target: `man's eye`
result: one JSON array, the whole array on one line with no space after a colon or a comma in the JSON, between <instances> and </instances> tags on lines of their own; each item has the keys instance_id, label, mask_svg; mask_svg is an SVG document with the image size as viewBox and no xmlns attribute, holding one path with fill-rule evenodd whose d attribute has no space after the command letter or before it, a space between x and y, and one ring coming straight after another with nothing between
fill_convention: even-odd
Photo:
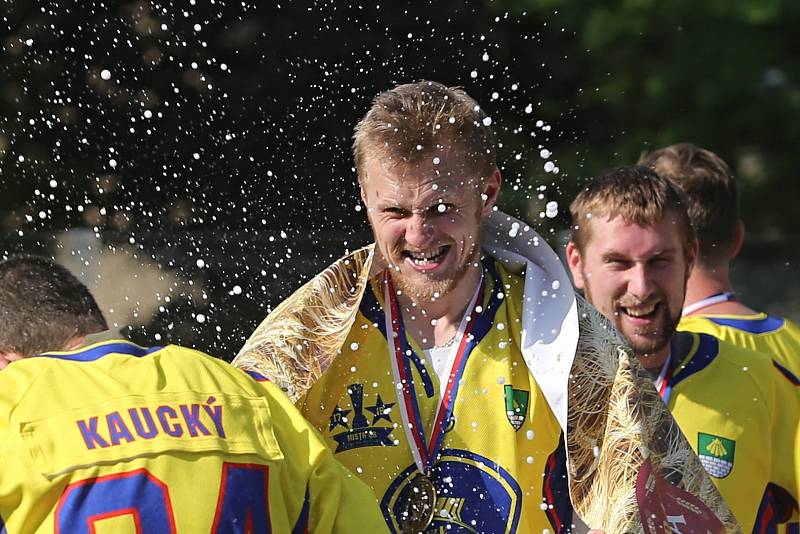
<instances>
[{"instance_id":1,"label":"man's eye","mask_svg":"<svg viewBox=\"0 0 800 534\"><path fill-rule=\"evenodd\" d=\"M404 215L406 211L401 208L397 207L388 207L383 210L384 214L385 213L392 216L399 217Z\"/></svg>"}]
</instances>

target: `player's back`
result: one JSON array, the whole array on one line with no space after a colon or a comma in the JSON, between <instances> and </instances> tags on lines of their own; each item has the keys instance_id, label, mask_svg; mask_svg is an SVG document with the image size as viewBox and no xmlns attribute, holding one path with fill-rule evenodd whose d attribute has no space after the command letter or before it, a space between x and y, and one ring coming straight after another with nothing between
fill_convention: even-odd
<instances>
[{"instance_id":1,"label":"player's back","mask_svg":"<svg viewBox=\"0 0 800 534\"><path fill-rule=\"evenodd\" d=\"M5 525L9 533L48 532L80 533L85 532L347 532L358 525L380 532L384 524L370 491L342 468L286 398L275 387L201 353L173 345L147 350L127 342L113 341L66 353L56 353L16 362L0 373L0 529Z\"/></svg>"},{"instance_id":2,"label":"player's back","mask_svg":"<svg viewBox=\"0 0 800 534\"><path fill-rule=\"evenodd\" d=\"M762 313L746 315L691 315L682 317L678 327L679 330L709 334L733 344L767 354L796 376L800 376L800 326L787 319Z\"/></svg>"},{"instance_id":3,"label":"player's back","mask_svg":"<svg viewBox=\"0 0 800 534\"><path fill-rule=\"evenodd\" d=\"M671 347L671 356L677 364L667 376L661 393L682 431L692 445L713 481L745 530L769 531L776 524L796 518L800 479L800 451L797 446L800 405L795 377L778 366L767 356L702 333L681 332L675 335Z\"/></svg>"}]
</instances>

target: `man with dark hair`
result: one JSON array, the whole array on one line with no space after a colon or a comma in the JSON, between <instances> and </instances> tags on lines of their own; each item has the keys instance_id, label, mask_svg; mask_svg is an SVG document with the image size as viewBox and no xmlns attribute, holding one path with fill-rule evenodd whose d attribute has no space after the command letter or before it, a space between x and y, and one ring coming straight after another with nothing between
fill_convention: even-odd
<instances>
[{"instance_id":1,"label":"man with dark hair","mask_svg":"<svg viewBox=\"0 0 800 534\"><path fill-rule=\"evenodd\" d=\"M353 148L362 201L376 242L337 261L277 307L255 331L234 362L243 368L258 370L290 394L310 422L322 433L337 458L372 488L392 532L569 532L572 528L572 506L587 525L616 532L638 531L642 516L650 523L666 524L643 510L667 509L663 502L650 508L636 497L637 476L663 477L662 466L691 465L696 459L652 387L640 392L635 371L620 359L620 344L576 295L556 254L529 226L494 209L502 181L489 117L465 91L428 80L399 86L379 94L355 129ZM668 476L676 491L694 492L703 515L722 527L705 503L730 527L732 516L698 465L690 477L671 470ZM608 396L612 390L643 407L634 414Z\"/></svg>"},{"instance_id":2,"label":"man with dark hair","mask_svg":"<svg viewBox=\"0 0 800 534\"><path fill-rule=\"evenodd\" d=\"M55 347L70 349L80 344L86 335L97 333L108 329L105 319L88 289L73 276L67 269L44 258L33 256L19 256L0 263L0 320L0 356L17 357L29 357L51 350Z\"/></svg>"},{"instance_id":3,"label":"man with dark hair","mask_svg":"<svg viewBox=\"0 0 800 534\"><path fill-rule=\"evenodd\" d=\"M672 180L687 194L689 219L696 230L700 253L689 278L680 329L707 333L741 346L747 347L769 355L796 376L800 375L800 327L787 319L755 311L737 298L729 277L730 263L738 254L744 241L744 225L740 218L736 183L727 164L713 152L688 143L679 143L655 151L642 158L641 164L652 168L660 175Z\"/></svg>"},{"instance_id":4,"label":"man with dark hair","mask_svg":"<svg viewBox=\"0 0 800 534\"><path fill-rule=\"evenodd\" d=\"M249 375L203 353L177 346L144 348L109 335L104 318L88 289L65 269L43 258L22 257L0 262L0 344L9 364L0 374L0 533L64 532L74 534L102 531L181 532L384 532L386 527L367 487L340 466L320 438L279 390L254 372Z\"/></svg>"},{"instance_id":5,"label":"man with dark hair","mask_svg":"<svg viewBox=\"0 0 800 534\"><path fill-rule=\"evenodd\" d=\"M645 166L620 167L592 181L572 202L573 237L567 246L567 260L576 285L584 290L587 299L605 315L624 336L647 371L664 400L745 531L765 532L797 513L799 451L796 445L800 408L795 377L776 367L768 357L703 334L676 332L689 274L697 256L697 245L686 209L686 198L677 186Z\"/></svg>"}]
</instances>

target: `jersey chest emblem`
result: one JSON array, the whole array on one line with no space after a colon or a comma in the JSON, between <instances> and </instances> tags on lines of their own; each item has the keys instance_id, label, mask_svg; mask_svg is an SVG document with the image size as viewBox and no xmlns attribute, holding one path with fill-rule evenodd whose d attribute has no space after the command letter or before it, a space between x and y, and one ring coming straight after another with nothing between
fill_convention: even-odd
<instances>
[{"instance_id":1,"label":"jersey chest emblem","mask_svg":"<svg viewBox=\"0 0 800 534\"><path fill-rule=\"evenodd\" d=\"M514 389L512 385L504 385L506 415L509 422L516 431L520 429L524 423L528 411L529 391Z\"/></svg>"},{"instance_id":2,"label":"jersey chest emblem","mask_svg":"<svg viewBox=\"0 0 800 534\"><path fill-rule=\"evenodd\" d=\"M339 427L346 429L331 436L337 443L334 454L356 448L375 446L395 446L396 444L390 435L395 426L382 426L378 424L383 421L392 424L391 411L395 403L384 403L379 393L372 404L365 405L363 385L356 383L348 386L347 391L350 401L351 409L342 409L337 403L330 417L329 424L329 431L333 432Z\"/></svg>"},{"instance_id":3,"label":"jersey chest emblem","mask_svg":"<svg viewBox=\"0 0 800 534\"><path fill-rule=\"evenodd\" d=\"M517 531L522 509L523 494L516 480L504 469L488 458L461 449L443 449L428 476L435 489L436 498L433 519L421 534L441 534L513 533ZM394 534L403 534L403 520L410 509L409 501L414 499L414 480L419 474L417 466L412 464L397 476L387 489L380 504L390 530Z\"/></svg>"},{"instance_id":4,"label":"jersey chest emblem","mask_svg":"<svg viewBox=\"0 0 800 534\"><path fill-rule=\"evenodd\" d=\"M733 467L734 461L735 445L735 441L724 437L699 432L697 449L698 455L702 464L710 476L718 478L723 478L729 475Z\"/></svg>"}]
</instances>

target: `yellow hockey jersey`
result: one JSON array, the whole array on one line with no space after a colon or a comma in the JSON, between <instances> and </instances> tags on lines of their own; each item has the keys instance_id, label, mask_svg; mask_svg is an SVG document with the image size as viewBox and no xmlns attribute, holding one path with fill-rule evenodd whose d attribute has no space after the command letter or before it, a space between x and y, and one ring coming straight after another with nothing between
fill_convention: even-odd
<instances>
[{"instance_id":1,"label":"yellow hockey jersey","mask_svg":"<svg viewBox=\"0 0 800 534\"><path fill-rule=\"evenodd\" d=\"M768 355L796 376L800 376L800 326L784 318L759 313L754 315L691 315L681 318L678 329L682 330L709 334L739 346L745 347Z\"/></svg>"},{"instance_id":2,"label":"yellow hockey jersey","mask_svg":"<svg viewBox=\"0 0 800 534\"><path fill-rule=\"evenodd\" d=\"M563 531L571 525L572 511L568 495L563 438L559 425L520 352L523 277L506 272L501 265L488 260L484 262L485 286L462 358L456 360L450 382L457 391L452 402L435 422L440 396L439 380L412 338L400 330L398 337L404 386L395 384L387 338L381 282L366 289L358 315L340 354L299 403L302 413L319 429L339 460L357 474L375 493L391 532L403 532L402 519L415 490L413 482L419 471L411 450L418 446L403 428L400 403L406 403L414 417L411 426L424 429L423 438L441 436L440 450L430 449L432 467L429 476L437 492L432 523L424 532L534 533Z\"/></svg>"},{"instance_id":3,"label":"yellow hockey jersey","mask_svg":"<svg viewBox=\"0 0 800 534\"><path fill-rule=\"evenodd\" d=\"M0 531L4 534L48 533L206 533L385 532L385 525L370 490L336 462L322 440L278 389L255 374L248 375L226 363L193 350L172 345L146 349L125 341L114 340L67 352L52 353L15 362L0 373Z\"/></svg>"},{"instance_id":4,"label":"yellow hockey jersey","mask_svg":"<svg viewBox=\"0 0 800 534\"><path fill-rule=\"evenodd\" d=\"M774 532L777 524L790 521L797 515L798 483L800 479L800 445L798 431L800 408L796 377L764 355L723 341L706 334L679 332L674 337L671 348L671 370L662 385L660 392L682 430L745 531L760 532Z\"/></svg>"}]
</instances>

